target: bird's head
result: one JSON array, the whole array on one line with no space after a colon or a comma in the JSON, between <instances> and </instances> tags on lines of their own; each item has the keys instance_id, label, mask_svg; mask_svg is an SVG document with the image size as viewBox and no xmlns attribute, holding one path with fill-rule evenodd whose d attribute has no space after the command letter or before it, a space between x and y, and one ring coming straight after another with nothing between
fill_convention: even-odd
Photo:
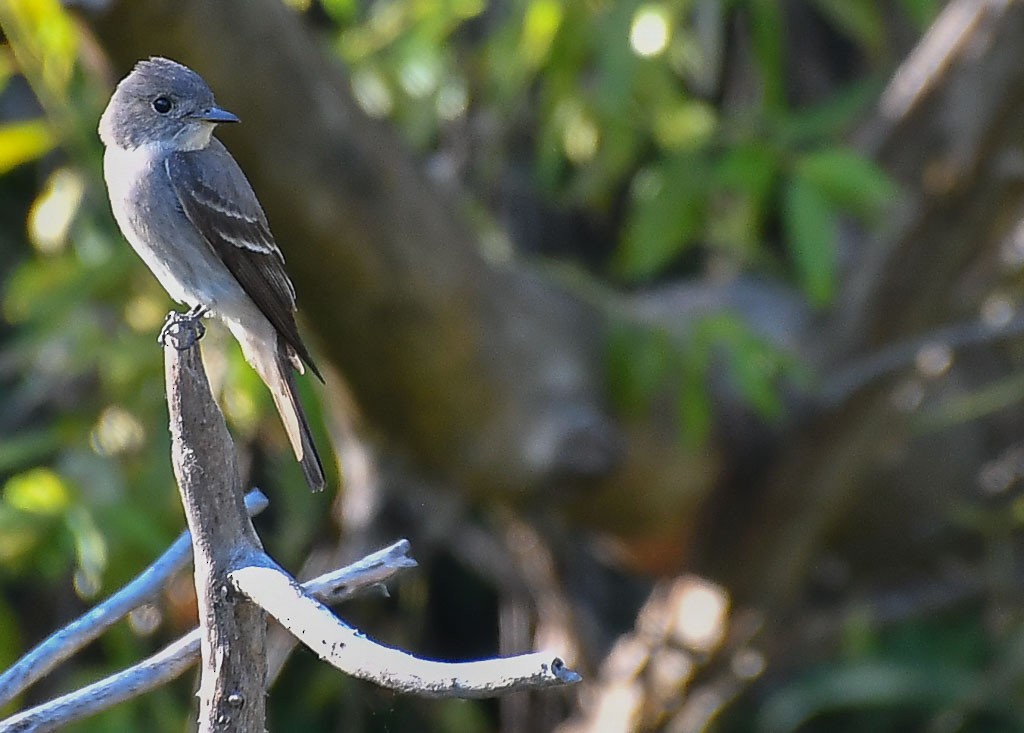
<instances>
[{"instance_id":1,"label":"bird's head","mask_svg":"<svg viewBox=\"0 0 1024 733\"><path fill-rule=\"evenodd\" d=\"M119 83L100 120L99 131L103 144L131 150L146 145L163 145L176 150L195 150L207 146L216 123L239 122L236 116L217 106L212 92L202 77L187 67L165 58L154 57L136 64L132 72Z\"/></svg>"}]
</instances>

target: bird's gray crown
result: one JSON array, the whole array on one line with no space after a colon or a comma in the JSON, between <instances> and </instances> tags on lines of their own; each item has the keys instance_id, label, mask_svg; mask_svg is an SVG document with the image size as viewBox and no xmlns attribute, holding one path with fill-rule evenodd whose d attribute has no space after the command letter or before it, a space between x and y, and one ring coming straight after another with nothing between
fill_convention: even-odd
<instances>
[{"instance_id":1,"label":"bird's gray crown","mask_svg":"<svg viewBox=\"0 0 1024 733\"><path fill-rule=\"evenodd\" d=\"M180 149L192 149L207 145L213 125L207 113L216 109L213 94L206 82L195 72L183 65L165 58L155 57L137 63L132 72L119 83L100 120L99 133L104 145L130 149L152 143L161 143Z\"/></svg>"}]
</instances>

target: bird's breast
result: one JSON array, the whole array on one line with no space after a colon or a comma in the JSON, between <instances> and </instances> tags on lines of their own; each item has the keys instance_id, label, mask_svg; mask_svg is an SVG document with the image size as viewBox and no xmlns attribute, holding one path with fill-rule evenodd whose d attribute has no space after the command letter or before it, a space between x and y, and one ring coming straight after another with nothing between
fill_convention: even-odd
<instances>
[{"instance_id":1,"label":"bird's breast","mask_svg":"<svg viewBox=\"0 0 1024 733\"><path fill-rule=\"evenodd\" d=\"M158 148L154 149L143 147L131 150L108 147L104 160L104 173L115 219L127 240L171 297L178 302L193 306L201 304L212 310L230 309L238 299L247 299L241 288L205 239L184 214L164 167L165 153Z\"/></svg>"}]
</instances>

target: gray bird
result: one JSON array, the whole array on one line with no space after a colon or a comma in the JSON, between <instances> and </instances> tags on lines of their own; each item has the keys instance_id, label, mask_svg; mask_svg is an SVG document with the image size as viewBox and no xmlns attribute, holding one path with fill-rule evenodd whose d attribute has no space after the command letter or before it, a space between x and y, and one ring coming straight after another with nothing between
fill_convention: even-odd
<instances>
[{"instance_id":1,"label":"gray bird","mask_svg":"<svg viewBox=\"0 0 1024 733\"><path fill-rule=\"evenodd\" d=\"M174 300L189 306L195 314L208 312L222 320L240 344L245 357L270 389L293 449L311 489L320 491L325 485L324 471L296 390L293 370L304 373L303 363L323 380L300 336L295 322L295 291L285 271L283 257L274 240L265 215L245 175L223 144L212 135L216 124L238 122L238 117L218 107L206 82L191 69L162 57L139 62L117 86L100 120L99 134L105 146L104 171L113 213L124 236Z\"/></svg>"}]
</instances>

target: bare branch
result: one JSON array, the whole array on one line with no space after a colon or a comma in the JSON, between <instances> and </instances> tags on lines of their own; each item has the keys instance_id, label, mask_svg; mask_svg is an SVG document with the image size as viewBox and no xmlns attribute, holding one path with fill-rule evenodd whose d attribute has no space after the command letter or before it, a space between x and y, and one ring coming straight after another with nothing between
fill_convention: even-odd
<instances>
[{"instance_id":1,"label":"bare branch","mask_svg":"<svg viewBox=\"0 0 1024 733\"><path fill-rule=\"evenodd\" d=\"M200 640L199 631L195 630L137 665L78 690L13 716L0 723L0 733L41 733L52 730L97 713L156 688L177 677L194 664L199 655Z\"/></svg>"},{"instance_id":2,"label":"bare branch","mask_svg":"<svg viewBox=\"0 0 1024 733\"><path fill-rule=\"evenodd\" d=\"M42 732L52 730L98 713L157 688L176 678L195 663L200 654L200 633L197 629L140 663L85 687L18 714L0 722L0 733ZM305 590L325 602L336 602L383 583L417 563L408 556L409 544L407 540L401 540L345 567L320 576L302 585Z\"/></svg>"},{"instance_id":3,"label":"bare branch","mask_svg":"<svg viewBox=\"0 0 1024 733\"><path fill-rule=\"evenodd\" d=\"M170 421L172 462L193 543L196 587L201 633L201 678L199 692L199 733L211 731L261 731L265 729L266 619L263 610L243 597L232 595L226 577L236 555L263 551L244 506L235 450L220 409L214 401L198 347L201 324L198 319L172 314L160 335L164 345L166 387Z\"/></svg>"},{"instance_id":4,"label":"bare branch","mask_svg":"<svg viewBox=\"0 0 1024 733\"><path fill-rule=\"evenodd\" d=\"M383 582L391 577L398 571L416 566L417 562L408 556L410 546L408 540L403 539L388 547L367 556L344 568L324 574L302 584L306 591L326 604L335 604L371 587L382 587ZM273 686L291 652L299 642L292 634L283 634L277 655L268 655L267 690Z\"/></svg>"},{"instance_id":5,"label":"bare branch","mask_svg":"<svg viewBox=\"0 0 1024 733\"><path fill-rule=\"evenodd\" d=\"M0 675L0 708L98 637L115 623L135 609L153 600L165 585L169 578L185 567L191 558L191 534L186 530L160 557L128 584L82 616L51 635ZM262 512L268 505L267 497L255 488L245 498L246 509L252 516Z\"/></svg>"},{"instance_id":6,"label":"bare branch","mask_svg":"<svg viewBox=\"0 0 1024 733\"><path fill-rule=\"evenodd\" d=\"M540 652L511 657L467 662L444 662L421 659L402 651L374 642L340 620L325 606L302 590L301 586L275 565L262 552L247 559L246 564L231 571L228 576L235 588L253 600L324 660L344 672L397 691L431 697L483 698L513 691L571 684L580 681L580 675L565 667L561 659L549 652Z\"/></svg>"},{"instance_id":7,"label":"bare branch","mask_svg":"<svg viewBox=\"0 0 1024 733\"><path fill-rule=\"evenodd\" d=\"M304 590L326 604L339 603L368 588L380 585L395 575L398 571L418 566L416 561L408 556L410 545L408 540L402 539L388 547L373 553L341 569L324 574L301 584Z\"/></svg>"},{"instance_id":8,"label":"bare branch","mask_svg":"<svg viewBox=\"0 0 1024 733\"><path fill-rule=\"evenodd\" d=\"M828 375L817 395L822 408L835 409L859 391L872 385L880 379L913 365L916 358L923 349L936 345L953 350L988 344L1019 337L1024 331L1024 315L1017 314L1005 322L994 322L985 318L950 324L931 330L920 336L905 340L899 340L865 356L852 360L848 365L837 367L833 374Z\"/></svg>"}]
</instances>

